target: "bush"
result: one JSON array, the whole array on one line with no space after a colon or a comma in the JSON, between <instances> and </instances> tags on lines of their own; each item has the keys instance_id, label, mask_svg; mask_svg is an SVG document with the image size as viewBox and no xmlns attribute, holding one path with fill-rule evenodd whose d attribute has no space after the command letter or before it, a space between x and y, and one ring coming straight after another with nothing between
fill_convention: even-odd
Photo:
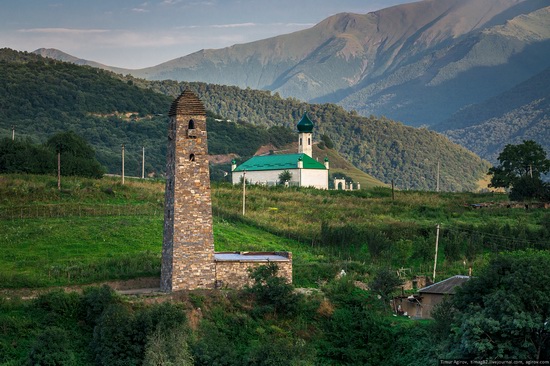
<instances>
[{"instance_id":1,"label":"bush","mask_svg":"<svg viewBox=\"0 0 550 366\"><path fill-rule=\"evenodd\" d=\"M68 366L77 365L75 354L71 348L71 339L66 330L58 327L48 327L38 335L33 344L27 360L27 364L32 366L36 365L51 366Z\"/></svg>"},{"instance_id":2,"label":"bush","mask_svg":"<svg viewBox=\"0 0 550 366\"><path fill-rule=\"evenodd\" d=\"M294 291L293 286L288 283L285 278L277 276L278 268L277 264L272 262L267 265L260 266L250 272L249 276L255 282L252 286L248 288L248 292L253 295L257 302L262 306L261 312L272 312L278 314L284 314L291 317L296 311L298 307L299 297Z\"/></svg>"}]
</instances>

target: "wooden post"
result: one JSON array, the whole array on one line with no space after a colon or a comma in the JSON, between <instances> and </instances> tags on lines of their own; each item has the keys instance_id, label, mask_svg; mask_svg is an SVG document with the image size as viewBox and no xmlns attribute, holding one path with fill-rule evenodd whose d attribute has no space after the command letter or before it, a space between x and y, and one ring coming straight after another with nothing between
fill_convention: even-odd
<instances>
[{"instance_id":1,"label":"wooden post","mask_svg":"<svg viewBox=\"0 0 550 366\"><path fill-rule=\"evenodd\" d=\"M246 199L246 171L243 171L243 205L242 209L243 213L243 216L245 216L245 211L246 211L245 207L246 207L245 203Z\"/></svg>"},{"instance_id":2,"label":"wooden post","mask_svg":"<svg viewBox=\"0 0 550 366\"><path fill-rule=\"evenodd\" d=\"M142 171L141 178L144 179L144 174L145 168L144 170L145 158L145 149L146 148L142 147Z\"/></svg>"},{"instance_id":3,"label":"wooden post","mask_svg":"<svg viewBox=\"0 0 550 366\"><path fill-rule=\"evenodd\" d=\"M122 167L121 171L122 183L124 186L125 182L125 172L124 161L125 147L123 143L122 145L122 149L121 153L122 159Z\"/></svg>"},{"instance_id":4,"label":"wooden post","mask_svg":"<svg viewBox=\"0 0 550 366\"><path fill-rule=\"evenodd\" d=\"M16 126L12 125L12 141L14 141L15 133L15 127Z\"/></svg>"},{"instance_id":5,"label":"wooden post","mask_svg":"<svg viewBox=\"0 0 550 366\"><path fill-rule=\"evenodd\" d=\"M61 166L60 151L58 151L57 156L57 163L58 167L57 176L57 182L58 190L62 189L61 188Z\"/></svg>"},{"instance_id":6,"label":"wooden post","mask_svg":"<svg viewBox=\"0 0 550 366\"><path fill-rule=\"evenodd\" d=\"M433 279L431 279L435 282L436 275L436 271L438 252L438 246L439 234L440 226L441 225L437 224L436 231L436 235L435 254L434 264L433 275Z\"/></svg>"},{"instance_id":7,"label":"wooden post","mask_svg":"<svg viewBox=\"0 0 550 366\"><path fill-rule=\"evenodd\" d=\"M437 169L436 186L436 192L439 192L440 188L439 182L440 180L440 162L438 159L437 165Z\"/></svg>"},{"instance_id":8,"label":"wooden post","mask_svg":"<svg viewBox=\"0 0 550 366\"><path fill-rule=\"evenodd\" d=\"M392 178L391 184L392 200L393 202L394 200L394 181Z\"/></svg>"}]
</instances>

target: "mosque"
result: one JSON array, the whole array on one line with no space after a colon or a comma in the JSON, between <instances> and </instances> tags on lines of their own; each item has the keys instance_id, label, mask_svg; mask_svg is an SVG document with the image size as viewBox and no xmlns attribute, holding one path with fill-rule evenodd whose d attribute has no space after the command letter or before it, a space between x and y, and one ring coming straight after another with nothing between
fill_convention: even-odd
<instances>
[{"instance_id":1,"label":"mosque","mask_svg":"<svg viewBox=\"0 0 550 366\"><path fill-rule=\"evenodd\" d=\"M246 181L252 184L259 184L272 185L281 184L280 177L283 172L288 172L287 176L291 179L283 184L304 187L312 187L320 189L328 189L329 171L329 163L328 158L325 158L323 164L312 158L312 136L314 125L305 112L302 118L297 125L298 135L298 152L294 154L276 154L260 156L255 156L248 160L237 166L236 162L232 160L232 184L239 184L244 177Z\"/></svg>"}]
</instances>

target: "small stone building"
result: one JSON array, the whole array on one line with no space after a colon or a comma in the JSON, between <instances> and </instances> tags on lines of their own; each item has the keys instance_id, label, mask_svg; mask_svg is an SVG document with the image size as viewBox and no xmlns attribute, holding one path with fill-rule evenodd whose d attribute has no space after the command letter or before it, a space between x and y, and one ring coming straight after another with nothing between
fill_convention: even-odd
<instances>
[{"instance_id":1,"label":"small stone building","mask_svg":"<svg viewBox=\"0 0 550 366\"><path fill-rule=\"evenodd\" d=\"M393 300L394 309L400 313L405 314L414 318L423 319L431 319L431 314L435 306L443 301L445 297L454 295L457 288L462 286L472 277L461 275L457 275L423 288L418 291L418 294L407 296L402 296L398 297Z\"/></svg>"},{"instance_id":2,"label":"small stone building","mask_svg":"<svg viewBox=\"0 0 550 366\"><path fill-rule=\"evenodd\" d=\"M280 154L259 156L255 156L238 166L233 160L232 169L232 184L241 184L243 177L248 183L255 184L273 185L280 184L279 179L280 174L287 171L291 174L291 178L282 184L306 187L312 187L320 189L328 189L329 167L329 163L326 157L322 163L312 158L312 141L313 123L305 113L297 125L299 134L298 141L298 152L295 154Z\"/></svg>"},{"instance_id":3,"label":"small stone building","mask_svg":"<svg viewBox=\"0 0 550 366\"><path fill-rule=\"evenodd\" d=\"M206 113L203 103L191 92L186 90L172 103L169 114L170 118L168 136L165 206L161 276L161 290L165 292L220 287L242 287L248 279L248 268L272 261L279 265L281 275L292 283L292 253L214 253L209 167L207 148Z\"/></svg>"}]
</instances>

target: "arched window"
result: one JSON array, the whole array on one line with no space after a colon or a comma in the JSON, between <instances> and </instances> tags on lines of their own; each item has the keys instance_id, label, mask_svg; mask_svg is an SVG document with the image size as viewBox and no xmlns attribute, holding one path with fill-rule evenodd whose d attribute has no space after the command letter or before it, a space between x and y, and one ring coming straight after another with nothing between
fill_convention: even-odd
<instances>
[{"instance_id":1,"label":"arched window","mask_svg":"<svg viewBox=\"0 0 550 366\"><path fill-rule=\"evenodd\" d=\"M311 138L308 138L308 146L311 145Z\"/></svg>"},{"instance_id":2,"label":"arched window","mask_svg":"<svg viewBox=\"0 0 550 366\"><path fill-rule=\"evenodd\" d=\"M302 143L302 138L300 138L299 140L299 144L301 147Z\"/></svg>"},{"instance_id":3,"label":"arched window","mask_svg":"<svg viewBox=\"0 0 550 366\"><path fill-rule=\"evenodd\" d=\"M195 161L195 154L190 154L189 159L189 161Z\"/></svg>"},{"instance_id":4,"label":"arched window","mask_svg":"<svg viewBox=\"0 0 550 366\"><path fill-rule=\"evenodd\" d=\"M194 120L190 119L188 123L188 129L187 134L189 138L196 138L197 136L197 132L195 128L195 124Z\"/></svg>"}]
</instances>

